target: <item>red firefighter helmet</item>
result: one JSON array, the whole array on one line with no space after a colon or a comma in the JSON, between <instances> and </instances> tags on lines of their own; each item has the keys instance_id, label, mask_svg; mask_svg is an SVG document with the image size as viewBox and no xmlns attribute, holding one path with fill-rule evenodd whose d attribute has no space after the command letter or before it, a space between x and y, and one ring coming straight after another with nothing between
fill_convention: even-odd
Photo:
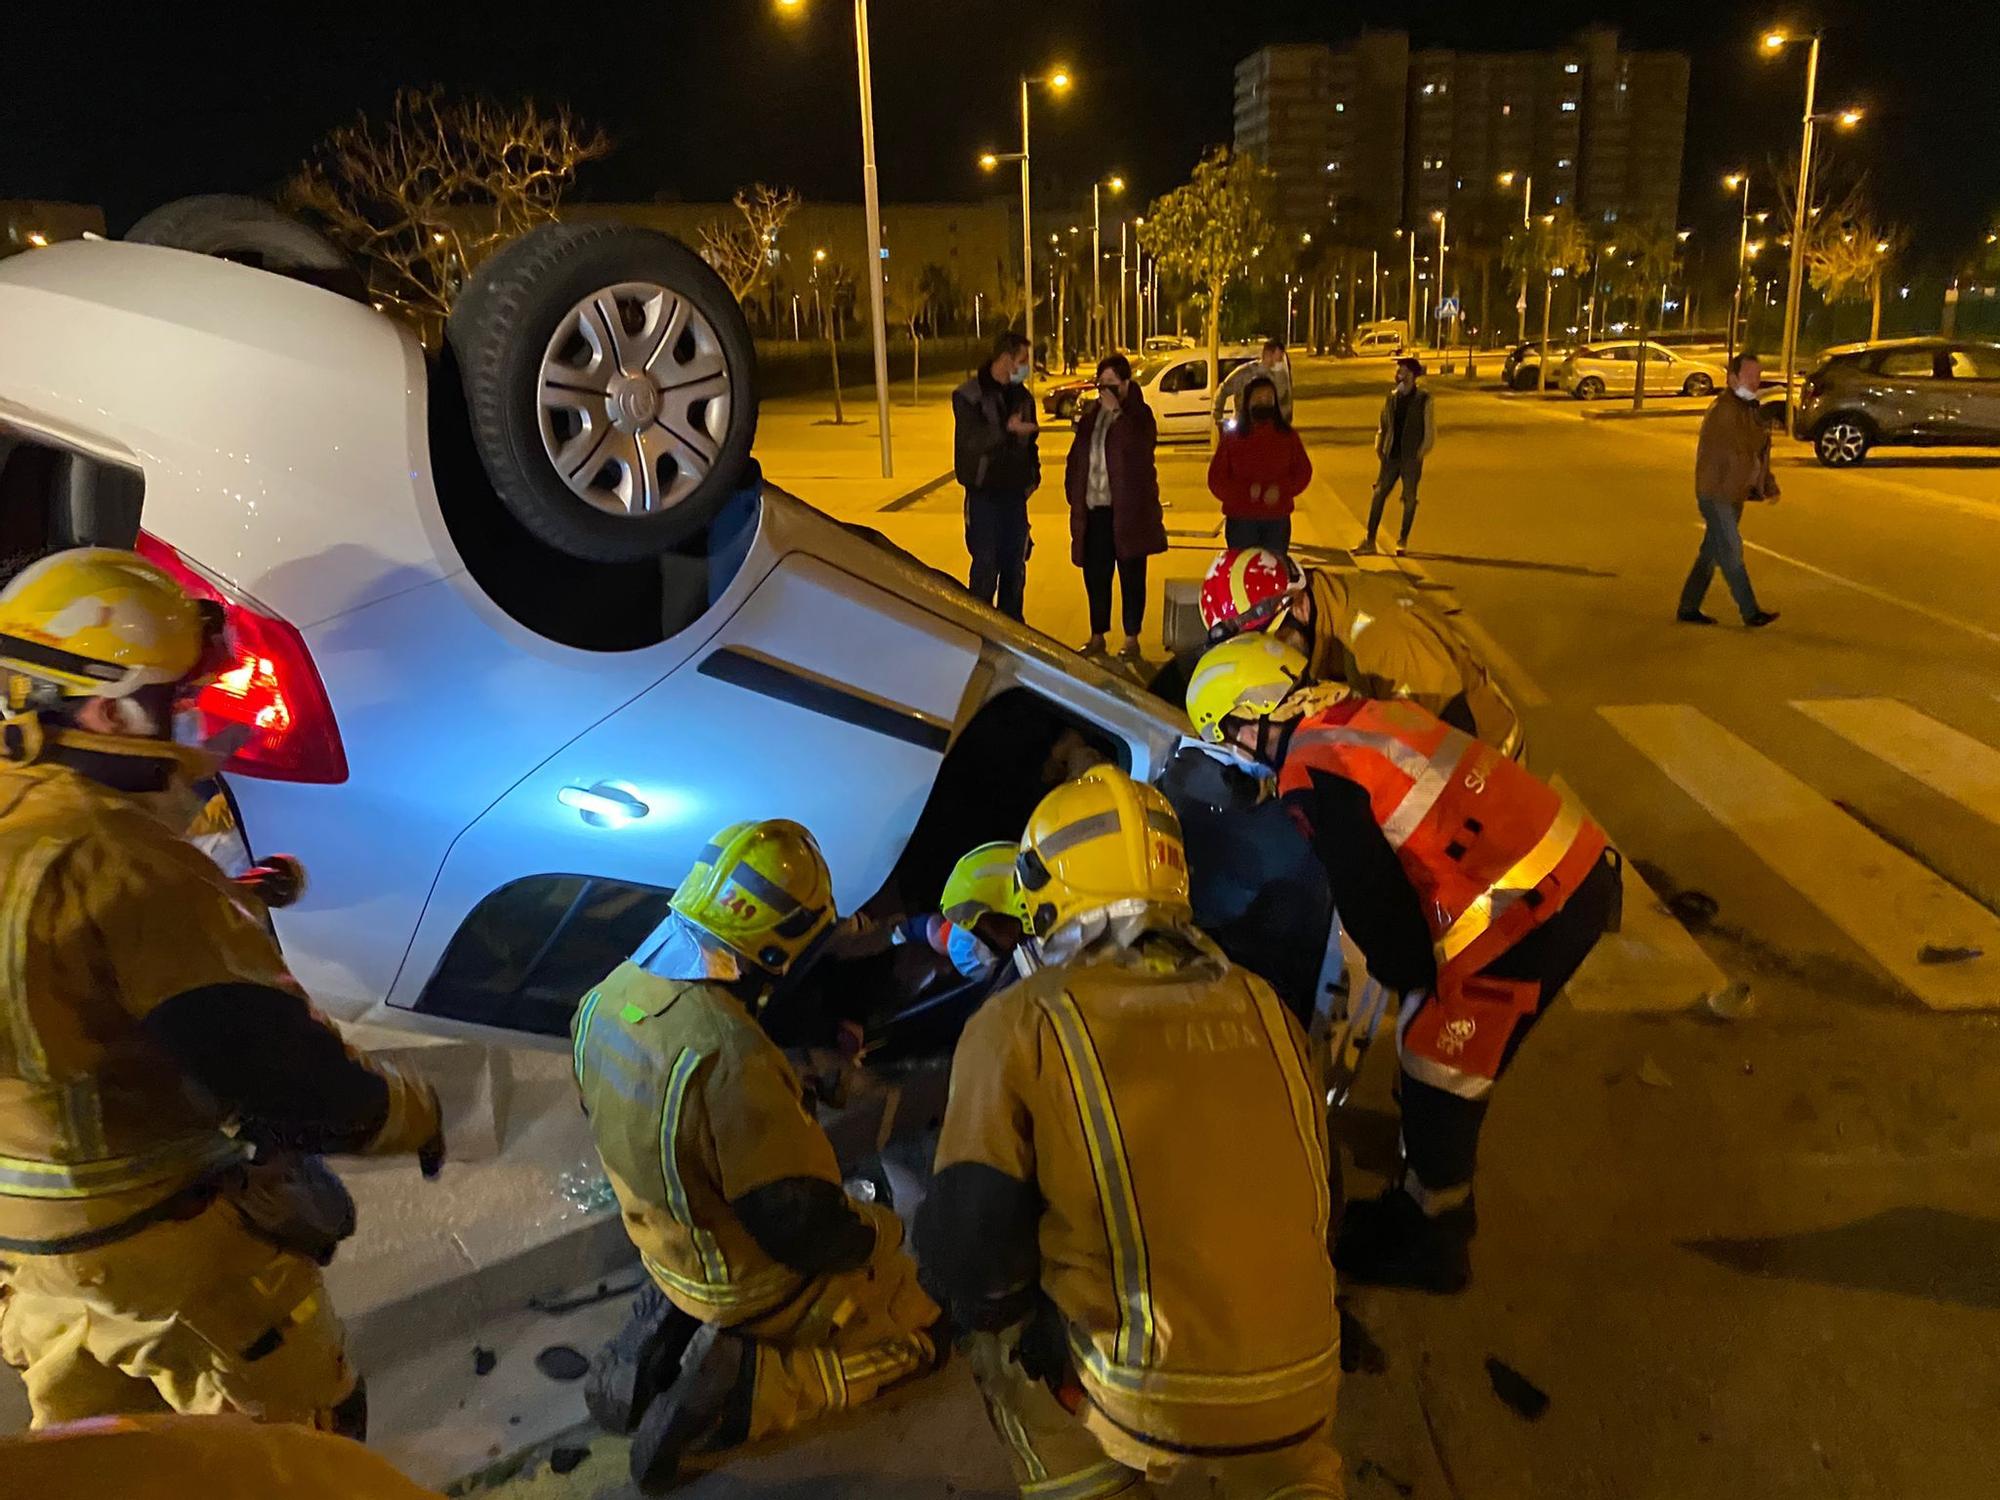
<instances>
[{"instance_id":1,"label":"red firefighter helmet","mask_svg":"<svg viewBox=\"0 0 2000 1500\"><path fill-rule=\"evenodd\" d=\"M1304 588L1304 572L1288 557L1262 548L1238 548L1221 552L1206 573L1199 595L1199 609L1212 646L1244 632L1269 629L1288 612L1292 599Z\"/></svg>"}]
</instances>

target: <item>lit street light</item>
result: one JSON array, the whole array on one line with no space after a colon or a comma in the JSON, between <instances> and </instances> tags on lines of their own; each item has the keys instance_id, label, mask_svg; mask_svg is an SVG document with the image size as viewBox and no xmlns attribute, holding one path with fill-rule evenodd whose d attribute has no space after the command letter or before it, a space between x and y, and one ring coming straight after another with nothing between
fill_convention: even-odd
<instances>
[{"instance_id":1,"label":"lit street light","mask_svg":"<svg viewBox=\"0 0 2000 1500\"><path fill-rule=\"evenodd\" d=\"M1723 182L1728 189L1741 194L1738 267L1732 302L1732 312L1727 344L1727 359L1733 359L1736 351L1742 308L1743 283L1747 274L1747 263L1749 256L1748 228L1751 218L1749 207L1749 192L1750 174L1747 168L1724 177Z\"/></svg>"},{"instance_id":2,"label":"lit street light","mask_svg":"<svg viewBox=\"0 0 2000 1500\"><path fill-rule=\"evenodd\" d=\"M1523 179L1523 210L1522 225L1525 230L1532 228L1532 174L1520 174L1509 170L1499 174L1497 179L1500 186L1511 189L1518 175ZM1522 294L1517 303L1517 343L1525 342L1526 288L1526 272L1524 268ZM1482 306L1482 318L1486 311Z\"/></svg>"},{"instance_id":3,"label":"lit street light","mask_svg":"<svg viewBox=\"0 0 2000 1500\"><path fill-rule=\"evenodd\" d=\"M880 431L881 472L884 479L893 475L885 308L884 301L879 192L875 147L868 0L854 0L854 22L862 139L864 205L875 377ZM781 12L795 16L803 12L803 0L777 0Z\"/></svg>"},{"instance_id":4,"label":"lit street light","mask_svg":"<svg viewBox=\"0 0 2000 1500\"><path fill-rule=\"evenodd\" d=\"M1863 110L1851 106L1831 115L1815 114L1821 35L1815 31L1809 38L1798 176L1795 203L1803 212L1810 203L1811 166L1817 125L1828 120L1850 129L1862 121ZM1788 292L1784 319L1783 352L1788 433L1797 438L1797 403L1790 399L1796 369L1796 350L1801 321L1806 235L1791 234ZM1795 41L1802 40L1780 29L1765 33L1761 43L1765 52L1774 57Z\"/></svg>"},{"instance_id":5,"label":"lit street light","mask_svg":"<svg viewBox=\"0 0 2000 1500\"><path fill-rule=\"evenodd\" d=\"M1438 227L1437 296L1440 308L1445 295L1446 215L1444 209L1432 210L1430 217ZM1439 347L1444 347L1444 321L1441 312L1438 321ZM1449 360L1445 367L1449 370Z\"/></svg>"},{"instance_id":6,"label":"lit street light","mask_svg":"<svg viewBox=\"0 0 2000 1500\"><path fill-rule=\"evenodd\" d=\"M1092 185L1092 293L1091 312L1092 336L1097 353L1103 354L1107 337L1107 328L1101 297L1101 236L1100 187L1107 187L1115 195L1122 194L1125 184L1122 175L1113 175L1095 180Z\"/></svg>"}]
</instances>

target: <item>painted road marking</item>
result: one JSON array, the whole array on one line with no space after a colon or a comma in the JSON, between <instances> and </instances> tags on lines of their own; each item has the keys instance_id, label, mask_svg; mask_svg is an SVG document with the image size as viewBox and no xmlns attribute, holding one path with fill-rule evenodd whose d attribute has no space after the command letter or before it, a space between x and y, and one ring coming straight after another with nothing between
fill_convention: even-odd
<instances>
[{"instance_id":1,"label":"painted road marking","mask_svg":"<svg viewBox=\"0 0 2000 1500\"><path fill-rule=\"evenodd\" d=\"M2000 919L1910 857L1879 838L1807 785L1692 706L1657 705L1605 706L1598 710L1611 726L1833 922L1926 1006L1940 1010L2000 1007ZM1926 947L1943 950L1977 949L1980 956L1957 962L1923 964L1917 956Z\"/></svg>"},{"instance_id":2,"label":"painted road marking","mask_svg":"<svg viewBox=\"0 0 2000 1500\"><path fill-rule=\"evenodd\" d=\"M1729 984L1727 977L1627 860L1623 860L1623 918L1620 932L1606 934L1562 991L1568 1002L1580 1010L1604 1013L1672 1012L1690 1009ZM1560 774L1550 779L1556 789L1575 796Z\"/></svg>"},{"instance_id":3,"label":"painted road marking","mask_svg":"<svg viewBox=\"0 0 2000 1500\"><path fill-rule=\"evenodd\" d=\"M1791 706L1920 783L2000 826L2000 751L1895 699L1854 699L1794 700Z\"/></svg>"},{"instance_id":4,"label":"painted road marking","mask_svg":"<svg viewBox=\"0 0 2000 1500\"><path fill-rule=\"evenodd\" d=\"M1761 544L1745 541L1743 549L1760 553L1833 582L1841 584L1879 601L1901 608L1937 623L1965 632L1995 645L2000 645L2000 633L1958 618L1927 606L1779 552Z\"/></svg>"}]
</instances>

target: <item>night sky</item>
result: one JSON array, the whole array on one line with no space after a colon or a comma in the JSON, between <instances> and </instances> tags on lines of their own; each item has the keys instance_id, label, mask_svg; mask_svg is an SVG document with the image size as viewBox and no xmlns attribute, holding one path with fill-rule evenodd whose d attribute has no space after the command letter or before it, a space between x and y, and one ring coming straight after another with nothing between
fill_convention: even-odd
<instances>
[{"instance_id":1,"label":"night sky","mask_svg":"<svg viewBox=\"0 0 2000 1500\"><path fill-rule=\"evenodd\" d=\"M588 170L581 192L590 198L717 198L758 177L823 198L858 199L860 170L849 3L806 0L803 20L782 20L772 0L656 0L650 5L541 4L535 27L502 19L512 7L433 4L101 7L13 0L0 62L0 195L101 202L114 232L154 204L191 191L271 190L322 132L409 82L565 103L615 137L615 154ZM1716 178L1745 160L1761 169L1795 153L1804 55L1763 62L1754 41L1770 21L1818 20L1828 32L1821 81L1827 103L1864 102L1868 123L1837 146L1841 170L1868 170L1884 214L1915 227L1920 258L1955 259L2000 208L2000 0L1824 0L1814 9L1637 0L1387 3L1076 0L1059 6L991 0L873 0L879 157L884 199L973 198L988 186L972 162L980 147L1011 145L1018 74L1063 60L1080 82L1066 102L1037 104L1035 145L1042 191L1119 169L1148 197L1178 182L1204 145L1229 139L1233 63L1263 41L1344 40L1365 24L1410 30L1415 44L1486 50L1548 46L1593 19L1619 25L1630 45L1688 50L1695 68L1681 221L1725 228L1732 212ZM341 17L341 25L286 19L277 12Z\"/></svg>"}]
</instances>

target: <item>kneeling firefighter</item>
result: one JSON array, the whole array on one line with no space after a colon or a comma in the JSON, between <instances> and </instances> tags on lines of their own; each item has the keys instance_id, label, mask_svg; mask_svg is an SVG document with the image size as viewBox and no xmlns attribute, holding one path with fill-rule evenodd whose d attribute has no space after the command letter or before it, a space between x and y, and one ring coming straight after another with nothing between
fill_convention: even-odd
<instances>
[{"instance_id":1,"label":"kneeling firefighter","mask_svg":"<svg viewBox=\"0 0 2000 1500\"><path fill-rule=\"evenodd\" d=\"M735 823L716 834L675 891L668 920L580 1003L573 1026L575 1071L602 1161L652 1284L635 1305L631 1322L598 1358L585 1393L595 1417L612 1430L637 1430L631 1457L633 1478L646 1489L671 1482L684 1452L733 1446L862 1402L935 1364L938 1307L918 1285L897 1218L882 1205L856 1203L845 1194L832 1145L803 1102L800 1081L755 1017L776 983L814 948L834 920L830 875L812 835L793 821Z\"/></svg>"},{"instance_id":2,"label":"kneeling firefighter","mask_svg":"<svg viewBox=\"0 0 2000 1500\"><path fill-rule=\"evenodd\" d=\"M1604 835L1569 797L1414 703L1356 698L1338 684L1306 684L1307 661L1285 641L1246 634L1209 650L1189 684L1188 713L1198 730L1211 741L1232 743L1277 769L1277 789L1324 864L1342 922L1365 957L1370 976L1402 996L1397 1025L1405 1173L1380 1199L1351 1205L1340 1227L1334 1259L1342 1273L1360 1280L1455 1292L1470 1280L1468 1246L1476 1225L1472 1188L1478 1138L1492 1089L1528 1032L1603 934L1617 926L1622 880Z\"/></svg>"},{"instance_id":3,"label":"kneeling firefighter","mask_svg":"<svg viewBox=\"0 0 2000 1500\"><path fill-rule=\"evenodd\" d=\"M1204 577L1198 605L1212 645L1247 631L1264 631L1294 647L1307 659L1310 681L1345 683L1361 697L1409 700L1518 761L1526 748L1518 712L1468 643L1448 621L1418 600L1407 586L1374 573L1303 569L1287 556L1263 549L1232 549L1219 554Z\"/></svg>"},{"instance_id":4,"label":"kneeling firefighter","mask_svg":"<svg viewBox=\"0 0 2000 1500\"><path fill-rule=\"evenodd\" d=\"M219 624L159 569L125 551L79 548L33 562L0 591L0 667L11 679L0 774L0 903L9 943L0 990L0 1355L24 1373L36 1426L125 1412L236 1413L360 1434L366 1405L321 1281L320 1264L352 1224L352 1204L327 1173L252 1163L251 1140L304 1152L415 1153L434 1176L443 1153L436 1094L425 1084L350 1052L293 981L256 905L184 837L189 784L214 772L213 760L170 739L176 696L204 679Z\"/></svg>"},{"instance_id":5,"label":"kneeling firefighter","mask_svg":"<svg viewBox=\"0 0 2000 1500\"><path fill-rule=\"evenodd\" d=\"M968 1335L965 1350L1025 1496L1093 1497L1140 1493L1188 1468L1207 1472L1220 1496L1340 1496L1340 1462L1328 1436L1339 1376L1334 1278L1325 1247L1329 1202L1324 1123L1302 1032L1263 980L1235 967L1192 925L1180 829L1164 796L1106 766L1050 792L1032 816L1018 852L1021 893L1045 967L991 999L969 1022L956 1051L933 1188L918 1213L917 1238L925 1274Z\"/></svg>"}]
</instances>

